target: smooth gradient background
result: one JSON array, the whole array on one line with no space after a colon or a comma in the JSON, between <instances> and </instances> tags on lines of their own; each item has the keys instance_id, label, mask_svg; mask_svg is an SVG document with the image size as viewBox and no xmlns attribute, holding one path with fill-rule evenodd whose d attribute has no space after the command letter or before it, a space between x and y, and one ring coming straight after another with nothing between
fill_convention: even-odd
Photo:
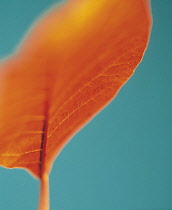
<instances>
[{"instance_id":1,"label":"smooth gradient background","mask_svg":"<svg viewBox=\"0 0 172 210\"><path fill-rule=\"evenodd\" d=\"M50 178L51 210L163 210L172 209L172 55L172 0L152 0L153 26L151 38L149 46L142 63L138 67L134 75L122 89L114 101L98 115L74 137L61 153L55 162ZM0 0L0 57L2 58L12 52L34 20L54 3L58 0L31 0L27 1L19 0ZM0 167L0 210L36 210L38 201L39 189L39 182L31 177L26 171L17 169L8 170Z\"/></svg>"}]
</instances>

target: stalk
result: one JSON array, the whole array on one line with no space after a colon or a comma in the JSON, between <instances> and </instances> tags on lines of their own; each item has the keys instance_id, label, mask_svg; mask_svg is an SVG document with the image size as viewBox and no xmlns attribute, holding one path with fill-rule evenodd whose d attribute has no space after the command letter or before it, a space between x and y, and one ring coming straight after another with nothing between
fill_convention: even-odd
<instances>
[{"instance_id":1,"label":"stalk","mask_svg":"<svg viewBox=\"0 0 172 210\"><path fill-rule=\"evenodd\" d=\"M49 202L49 178L48 174L44 174L41 176L40 183L40 193L39 206L39 210L48 210L50 209Z\"/></svg>"}]
</instances>

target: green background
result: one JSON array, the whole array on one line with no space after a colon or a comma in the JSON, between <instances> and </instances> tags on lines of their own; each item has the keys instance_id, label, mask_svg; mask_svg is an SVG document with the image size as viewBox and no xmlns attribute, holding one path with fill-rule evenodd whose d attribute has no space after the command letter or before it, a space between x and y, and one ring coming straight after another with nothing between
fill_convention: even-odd
<instances>
[{"instance_id":1,"label":"green background","mask_svg":"<svg viewBox=\"0 0 172 210\"><path fill-rule=\"evenodd\" d=\"M134 75L122 89L114 101L99 114L70 141L55 162L50 178L51 210L152 210L163 210L172 209L172 108L172 26L172 0L152 0L153 23L153 27L149 46L142 63L138 67ZM31 0L27 1L19 0L0 0L0 56L2 57L11 53L34 20L56 0ZM14 169L12 170L0 168L0 210L36 210L38 201L39 189L39 183L23 170Z\"/></svg>"}]
</instances>

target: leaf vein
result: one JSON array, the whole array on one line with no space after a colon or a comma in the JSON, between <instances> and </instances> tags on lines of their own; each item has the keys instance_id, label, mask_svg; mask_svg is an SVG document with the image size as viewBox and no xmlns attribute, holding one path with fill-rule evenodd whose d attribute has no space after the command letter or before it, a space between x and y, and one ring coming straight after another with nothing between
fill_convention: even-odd
<instances>
[{"instance_id":1,"label":"leaf vein","mask_svg":"<svg viewBox=\"0 0 172 210\"><path fill-rule=\"evenodd\" d=\"M22 153L10 154L6 153L4 154L0 154L0 156L6 157L13 156L15 157L16 155L16 157L29 154L32 153L39 152L42 150L40 149L36 149L38 150L34 150Z\"/></svg>"}]
</instances>

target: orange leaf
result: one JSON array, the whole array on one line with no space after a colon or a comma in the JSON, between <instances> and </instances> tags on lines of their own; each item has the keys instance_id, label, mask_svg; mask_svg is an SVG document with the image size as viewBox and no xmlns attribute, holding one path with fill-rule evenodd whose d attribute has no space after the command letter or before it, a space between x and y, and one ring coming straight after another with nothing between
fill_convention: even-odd
<instances>
[{"instance_id":1,"label":"orange leaf","mask_svg":"<svg viewBox=\"0 0 172 210\"><path fill-rule=\"evenodd\" d=\"M1 96L0 105L0 164L5 167L12 168L18 167L27 169L35 176L41 179L42 185L42 194L41 203L46 201L44 196L47 192L47 187L45 187L52 164L55 158L64 146L78 130L82 127L110 102L115 96L124 83L130 78L134 70L140 61L146 48L150 34L151 20L149 9L149 5L147 0L115 0L111 1L103 0L71 0L50 12L37 23L27 37L15 54L6 59L1 65L0 78L0 92ZM47 209L48 204L41 204L40 210Z\"/></svg>"}]
</instances>

